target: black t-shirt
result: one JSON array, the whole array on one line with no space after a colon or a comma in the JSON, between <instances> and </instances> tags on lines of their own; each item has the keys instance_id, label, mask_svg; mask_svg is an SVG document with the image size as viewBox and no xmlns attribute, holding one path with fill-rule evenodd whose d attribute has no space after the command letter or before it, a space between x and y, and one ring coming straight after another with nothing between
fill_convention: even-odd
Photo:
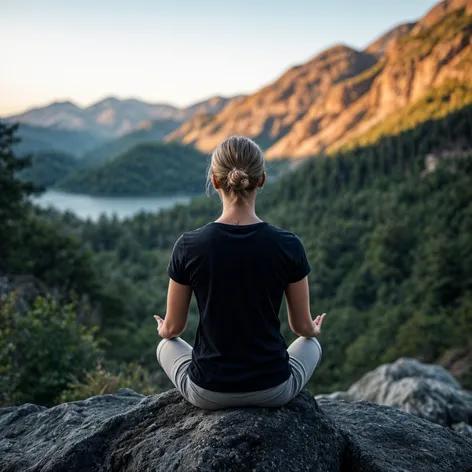
<instances>
[{"instance_id":1,"label":"black t-shirt","mask_svg":"<svg viewBox=\"0 0 472 472\"><path fill-rule=\"evenodd\" d=\"M169 276L178 283L191 286L195 295L200 315L189 373L190 379L200 387L217 392L248 392L266 389L284 382L291 374L285 340L280 332L279 312L286 285L301 280L311 271L301 240L294 234L274 227L265 222L248 225L231 225L213 222L196 230L183 234L176 242L168 269Z\"/></svg>"}]
</instances>

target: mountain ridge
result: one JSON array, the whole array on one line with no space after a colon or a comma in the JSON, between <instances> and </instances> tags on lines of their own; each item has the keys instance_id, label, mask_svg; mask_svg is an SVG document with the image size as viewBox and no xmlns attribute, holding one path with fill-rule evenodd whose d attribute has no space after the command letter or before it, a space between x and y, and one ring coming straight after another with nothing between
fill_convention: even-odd
<instances>
[{"instance_id":1,"label":"mountain ridge","mask_svg":"<svg viewBox=\"0 0 472 472\"><path fill-rule=\"evenodd\" d=\"M472 0L455 0L440 2L415 23L402 24L390 30L361 51L342 45L336 45L321 52L305 63L291 68L272 83L239 101L233 103L212 116L194 117L168 136L166 140L191 144L203 152L209 152L220 142L233 134L249 135L265 149L268 158L303 158L339 148L355 137L362 135L389 115L418 100L431 88L440 86L447 80L467 81L472 75ZM328 77L335 70L335 76Z\"/></svg>"},{"instance_id":2,"label":"mountain ridge","mask_svg":"<svg viewBox=\"0 0 472 472\"><path fill-rule=\"evenodd\" d=\"M287 133L292 125L296 122L335 84L344 79L352 77L374 65L375 57L343 44L336 44L316 55L306 63L292 67L271 84L264 87L255 93L229 104L222 110L213 116L196 117L186 122L177 130L166 138L167 142L175 140L193 145L203 152L209 152L221 141L233 134L247 135L257 139L260 145L267 148Z\"/></svg>"},{"instance_id":3,"label":"mountain ridge","mask_svg":"<svg viewBox=\"0 0 472 472\"><path fill-rule=\"evenodd\" d=\"M102 141L123 137L140 130L153 127L153 123L165 120L170 122L166 136L158 136L168 142L174 141L193 146L201 152L210 153L218 143L234 134L246 135L256 140L265 150L268 158L302 158L336 150L362 135L392 114L420 99L432 88L439 87L448 80L467 81L472 77L472 0L444 0L433 7L418 21L397 25L377 38L362 51L343 44L336 44L320 52L304 63L291 67L275 80L251 95L228 98L216 96L181 109L168 104L152 104L133 98L125 99L109 96L87 107L81 107L70 101L55 102L45 107L36 108L8 118L43 126L57 127L97 133ZM181 124L173 130L175 122Z\"/></svg>"},{"instance_id":4,"label":"mountain ridge","mask_svg":"<svg viewBox=\"0 0 472 472\"><path fill-rule=\"evenodd\" d=\"M73 131L85 131L91 133L103 139L111 139L134 131L142 122L168 119L182 122L199 113L214 113L219 111L231 101L233 97L214 96L181 108L165 103L152 103L133 98L120 99L114 96L108 96L90 105L82 107L71 101L55 101L44 106L33 107L17 114L6 116L0 119L9 122L17 122L45 128L54 128ZM241 97L236 95L235 99Z\"/></svg>"}]
</instances>

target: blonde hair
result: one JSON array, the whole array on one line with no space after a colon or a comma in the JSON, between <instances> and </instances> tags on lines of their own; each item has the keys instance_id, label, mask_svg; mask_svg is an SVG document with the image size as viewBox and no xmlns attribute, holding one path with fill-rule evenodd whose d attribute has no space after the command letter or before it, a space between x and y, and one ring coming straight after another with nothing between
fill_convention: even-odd
<instances>
[{"instance_id":1,"label":"blonde hair","mask_svg":"<svg viewBox=\"0 0 472 472\"><path fill-rule=\"evenodd\" d=\"M249 192L255 190L261 179L265 171L265 162L263 153L259 146L249 138L240 136L233 136L221 143L214 151L212 155L207 177L207 191L211 190L211 178L213 175L220 189L235 202L246 199Z\"/></svg>"}]
</instances>

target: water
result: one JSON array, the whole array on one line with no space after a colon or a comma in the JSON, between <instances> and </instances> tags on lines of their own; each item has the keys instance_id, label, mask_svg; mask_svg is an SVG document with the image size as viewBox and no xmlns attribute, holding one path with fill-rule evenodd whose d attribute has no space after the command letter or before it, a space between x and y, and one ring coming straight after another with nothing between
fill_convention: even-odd
<instances>
[{"instance_id":1,"label":"water","mask_svg":"<svg viewBox=\"0 0 472 472\"><path fill-rule=\"evenodd\" d=\"M86 195L75 194L71 194L53 190L48 190L39 197L35 199L35 203L44 208L52 207L60 211L70 211L74 213L79 217L85 219L89 218L95 221L103 214L110 216L116 215L120 219L132 216L141 211L155 212L160 210L169 208L179 203L188 203L192 197L185 196L151 197L94 197Z\"/></svg>"}]
</instances>

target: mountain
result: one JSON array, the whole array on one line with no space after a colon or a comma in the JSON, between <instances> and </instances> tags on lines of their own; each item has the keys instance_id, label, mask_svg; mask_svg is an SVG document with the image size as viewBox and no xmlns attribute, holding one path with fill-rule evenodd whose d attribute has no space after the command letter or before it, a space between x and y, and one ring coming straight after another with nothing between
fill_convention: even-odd
<instances>
[{"instance_id":1,"label":"mountain","mask_svg":"<svg viewBox=\"0 0 472 472\"><path fill-rule=\"evenodd\" d=\"M9 116L4 118L6 121L15 122L15 121L41 127L54 127L72 130L81 130L85 129L85 124L82 115L82 109L75 104L69 101L57 101L46 106L33 108L20 114Z\"/></svg>"},{"instance_id":2,"label":"mountain","mask_svg":"<svg viewBox=\"0 0 472 472\"><path fill-rule=\"evenodd\" d=\"M234 101L244 97L241 95L229 98L227 97L216 96L196 103L188 107L181 110L181 114L178 116L181 121L185 121L197 115L201 115L205 114L212 115L222 110L230 101Z\"/></svg>"},{"instance_id":3,"label":"mountain","mask_svg":"<svg viewBox=\"0 0 472 472\"><path fill-rule=\"evenodd\" d=\"M154 104L134 99L121 100L115 97L109 97L88 107L81 107L69 101L53 103L44 107L37 107L19 114L3 118L10 122L18 122L47 128L52 127L68 130L85 131L100 137L109 139L123 135L133 131L144 122L169 120L174 121L183 121L190 118L195 114L206 113L215 113L221 110L232 98L216 96L184 108L179 108L166 104Z\"/></svg>"},{"instance_id":4,"label":"mountain","mask_svg":"<svg viewBox=\"0 0 472 472\"><path fill-rule=\"evenodd\" d=\"M463 9L466 14L472 14L472 2L469 0L447 0L441 2L436 5L421 19L417 23L414 32L417 34L423 30L428 28L439 22L443 17L450 13L454 11Z\"/></svg>"},{"instance_id":5,"label":"mountain","mask_svg":"<svg viewBox=\"0 0 472 472\"><path fill-rule=\"evenodd\" d=\"M392 42L410 33L413 28L415 27L416 23L406 23L397 26L381 36L366 48L365 52L379 57L383 55Z\"/></svg>"},{"instance_id":6,"label":"mountain","mask_svg":"<svg viewBox=\"0 0 472 472\"><path fill-rule=\"evenodd\" d=\"M60 180L71 174L80 167L80 163L78 159L71 155L66 153L52 150L53 151L40 151L33 154L32 159L31 166L21 171L20 176L26 181L31 181L38 185L46 187L52 187Z\"/></svg>"},{"instance_id":7,"label":"mountain","mask_svg":"<svg viewBox=\"0 0 472 472\"><path fill-rule=\"evenodd\" d=\"M300 118L304 116L310 108L326 95L335 84L355 76L373 66L376 61L373 55L363 53L343 45L337 45L318 55L305 64L291 68L275 82L256 93L230 103L221 111L213 116L207 115L200 115L185 123L177 130L166 138L169 142L175 140L192 145L205 152L209 152L221 141L233 134L247 135L256 139L260 145L266 148L282 138Z\"/></svg>"},{"instance_id":8,"label":"mountain","mask_svg":"<svg viewBox=\"0 0 472 472\"><path fill-rule=\"evenodd\" d=\"M69 130L57 128L53 126L47 128L40 126L34 126L22 123L19 127L18 136L21 140L15 147L16 151L20 154L35 153L39 151L54 151L63 152L77 156L81 155L103 142L103 140L95 135L86 131Z\"/></svg>"},{"instance_id":9,"label":"mountain","mask_svg":"<svg viewBox=\"0 0 472 472\"><path fill-rule=\"evenodd\" d=\"M180 122L172 119L165 119L167 120L147 121L141 122L137 127L135 131L131 132L113 140L108 141L97 147L87 152L82 159L84 164L90 164L99 163L113 158L139 144L144 142L161 141L167 135L176 129L180 124Z\"/></svg>"},{"instance_id":10,"label":"mountain","mask_svg":"<svg viewBox=\"0 0 472 472\"><path fill-rule=\"evenodd\" d=\"M458 110L464 107L472 105L472 82L460 82L451 80L438 87L435 88L430 91L418 101L406 106L391 114L382 121L365 132L349 141L346 145L342 146L341 151L372 145L377 142L385 136L396 135L414 128L427 120L430 121L444 118L449 114ZM457 149L462 149L462 144L459 140L455 145Z\"/></svg>"},{"instance_id":11,"label":"mountain","mask_svg":"<svg viewBox=\"0 0 472 472\"><path fill-rule=\"evenodd\" d=\"M90 106L84 109L84 114L88 119L92 128L97 128L108 136L120 136L133 130L141 122L147 119L152 120L158 120L173 119L178 110L177 108L166 104L151 104L139 100L133 99L120 100L114 97L109 97Z\"/></svg>"},{"instance_id":12,"label":"mountain","mask_svg":"<svg viewBox=\"0 0 472 472\"><path fill-rule=\"evenodd\" d=\"M268 157L281 157L289 154L294 157L304 157L326 151L331 151L336 149L380 123L390 115L420 99L433 87L437 87L452 79L462 82L469 80L472 75L472 46L470 42L472 23L472 15L466 14L464 10L456 10L443 17L434 25L415 33L416 26L409 35L404 36L391 44L386 53L372 69L352 80L346 81L333 88L316 107L312 107L284 138L267 150Z\"/></svg>"},{"instance_id":13,"label":"mountain","mask_svg":"<svg viewBox=\"0 0 472 472\"><path fill-rule=\"evenodd\" d=\"M472 77L472 51L471 40L472 18L472 0L442 1L415 24L400 25L382 36L363 51L357 51L346 46L338 46L328 49L306 63L291 69L274 82L254 94L233 102L214 115L201 115L186 122L165 139L194 145L200 151L209 152L220 142L233 134L243 134L252 137L266 149L267 158L289 157L301 158L327 151L332 152L356 137L363 134L393 113L419 100L433 87L438 87L451 80L466 82Z\"/></svg>"},{"instance_id":14,"label":"mountain","mask_svg":"<svg viewBox=\"0 0 472 472\"><path fill-rule=\"evenodd\" d=\"M144 143L134 147L113 159L94 166L82 169L58 183L58 188L75 193L83 193L93 195L120 196L166 195L180 193L201 193L204 188L204 177L208 164L206 156L190 147L177 144L151 143Z\"/></svg>"}]
</instances>

